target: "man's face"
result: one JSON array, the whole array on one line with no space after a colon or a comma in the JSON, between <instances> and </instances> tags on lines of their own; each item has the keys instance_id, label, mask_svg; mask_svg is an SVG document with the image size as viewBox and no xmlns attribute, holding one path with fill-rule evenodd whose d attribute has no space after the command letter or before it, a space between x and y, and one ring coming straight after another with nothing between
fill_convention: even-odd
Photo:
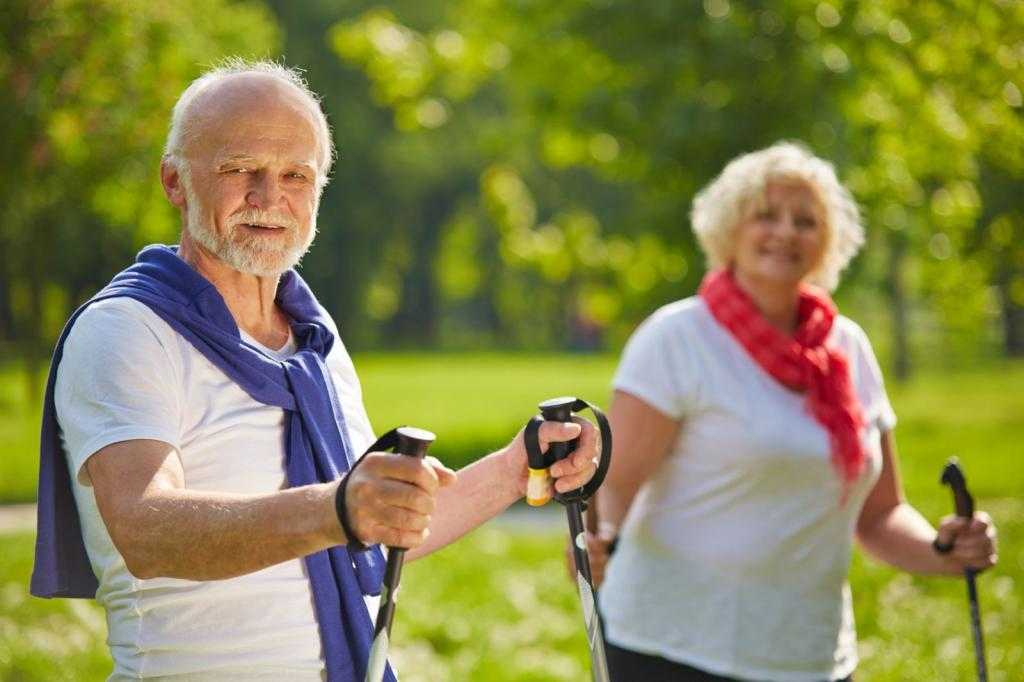
<instances>
[{"instance_id":1,"label":"man's face","mask_svg":"<svg viewBox=\"0 0 1024 682\"><path fill-rule=\"evenodd\" d=\"M187 205L186 226L190 236L209 252L239 272L263 276L275 276L294 266L308 249L315 234L315 221L319 198L318 175L320 164L313 115L303 98L286 87L273 85L246 91L230 87L221 100L208 104L187 150L188 170L181 179Z\"/></svg>"}]
</instances>

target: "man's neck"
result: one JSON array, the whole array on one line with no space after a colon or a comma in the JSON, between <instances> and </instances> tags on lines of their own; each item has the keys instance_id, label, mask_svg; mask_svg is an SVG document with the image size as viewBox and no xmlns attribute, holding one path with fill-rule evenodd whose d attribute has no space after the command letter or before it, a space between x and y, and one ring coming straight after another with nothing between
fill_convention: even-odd
<instances>
[{"instance_id":1,"label":"man's neck","mask_svg":"<svg viewBox=\"0 0 1024 682\"><path fill-rule=\"evenodd\" d=\"M797 326L797 317L799 301L799 284L793 285L775 282L768 282L744 276L738 272L734 273L738 285L752 300L765 319L775 328L788 335L793 335Z\"/></svg>"},{"instance_id":2,"label":"man's neck","mask_svg":"<svg viewBox=\"0 0 1024 682\"><path fill-rule=\"evenodd\" d=\"M289 335L289 327L287 317L275 303L279 276L260 276L242 273L232 268L189 238L187 232L182 234L179 256L212 284L220 293L239 328L243 330L263 345L275 349L286 345Z\"/></svg>"}]
</instances>

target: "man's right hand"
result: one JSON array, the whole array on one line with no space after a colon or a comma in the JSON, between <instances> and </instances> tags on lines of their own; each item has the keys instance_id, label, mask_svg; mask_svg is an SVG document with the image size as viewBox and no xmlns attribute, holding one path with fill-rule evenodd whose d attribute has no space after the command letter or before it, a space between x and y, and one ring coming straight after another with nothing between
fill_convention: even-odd
<instances>
[{"instance_id":1,"label":"man's right hand","mask_svg":"<svg viewBox=\"0 0 1024 682\"><path fill-rule=\"evenodd\" d=\"M423 459L386 453L374 452L366 455L354 469L345 491L345 503L350 525L360 542L369 545L380 543L390 547L413 548L424 542L429 535L429 528L438 490L455 482L456 474L431 456Z\"/></svg>"}]
</instances>

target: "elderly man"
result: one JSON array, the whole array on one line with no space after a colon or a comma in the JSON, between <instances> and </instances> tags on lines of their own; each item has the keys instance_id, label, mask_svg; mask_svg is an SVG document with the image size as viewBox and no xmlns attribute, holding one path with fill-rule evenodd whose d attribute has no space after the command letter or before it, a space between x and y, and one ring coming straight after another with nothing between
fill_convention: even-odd
<instances>
[{"instance_id":1,"label":"elderly man","mask_svg":"<svg viewBox=\"0 0 1024 682\"><path fill-rule=\"evenodd\" d=\"M274 64L234 62L199 77L182 95L175 108L160 177L167 196L183 217L180 248L152 246L71 318L55 352L46 399L40 473L39 537L32 589L39 596L95 597L106 608L114 678L362 680L383 564L379 544L411 548L410 560L443 547L523 496L528 472L522 436L456 474L437 462L375 453L349 468L373 439L356 374L333 322L292 268L313 241L319 199L333 158L329 127L316 99L296 73ZM542 444L582 437L577 453L552 467L558 491L572 490L593 476L596 435L590 424L545 423L540 430Z\"/></svg>"}]
</instances>

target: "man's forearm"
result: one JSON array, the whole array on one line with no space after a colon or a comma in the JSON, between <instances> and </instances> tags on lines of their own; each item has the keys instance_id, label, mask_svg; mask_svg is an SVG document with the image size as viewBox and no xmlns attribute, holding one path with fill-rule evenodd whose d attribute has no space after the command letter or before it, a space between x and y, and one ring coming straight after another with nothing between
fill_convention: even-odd
<instances>
[{"instance_id":1,"label":"man's forearm","mask_svg":"<svg viewBox=\"0 0 1024 682\"><path fill-rule=\"evenodd\" d=\"M211 580L231 578L347 542L334 513L333 499L336 482L299 487L264 495L243 495L179 489L151 491L130 512L119 516L119 527L111 532L133 575L140 578L169 577L193 580Z\"/></svg>"},{"instance_id":2,"label":"man's forearm","mask_svg":"<svg viewBox=\"0 0 1024 682\"><path fill-rule=\"evenodd\" d=\"M419 558L450 544L471 530L502 512L523 495L518 474L510 464L508 450L503 450L491 454L458 471L457 479L455 483L439 491L430 527L430 535L424 543L407 554L408 559Z\"/></svg>"}]
</instances>

